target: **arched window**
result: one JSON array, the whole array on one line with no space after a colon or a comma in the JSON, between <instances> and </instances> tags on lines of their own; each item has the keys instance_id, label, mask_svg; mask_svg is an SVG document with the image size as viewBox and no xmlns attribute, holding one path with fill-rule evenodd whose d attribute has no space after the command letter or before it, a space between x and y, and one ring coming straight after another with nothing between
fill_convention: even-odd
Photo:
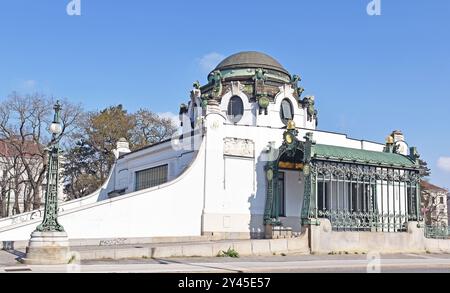
<instances>
[{"instance_id":1,"label":"arched window","mask_svg":"<svg viewBox=\"0 0 450 293\"><path fill-rule=\"evenodd\" d=\"M242 118L244 111L244 107L242 99L238 96L233 96L230 100L228 106L227 115L229 120L234 123L238 123Z\"/></svg>"},{"instance_id":2,"label":"arched window","mask_svg":"<svg viewBox=\"0 0 450 293\"><path fill-rule=\"evenodd\" d=\"M286 126L289 120L293 120L294 116L293 109L291 102L287 99L284 99L281 104L280 114L282 122L283 122Z\"/></svg>"}]
</instances>

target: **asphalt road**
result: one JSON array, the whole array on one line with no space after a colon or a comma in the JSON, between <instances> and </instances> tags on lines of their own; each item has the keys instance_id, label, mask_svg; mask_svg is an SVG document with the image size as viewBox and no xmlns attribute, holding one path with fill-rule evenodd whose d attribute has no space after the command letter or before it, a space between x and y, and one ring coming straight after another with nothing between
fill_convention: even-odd
<instances>
[{"instance_id":1,"label":"asphalt road","mask_svg":"<svg viewBox=\"0 0 450 293\"><path fill-rule=\"evenodd\" d=\"M15 262L15 256L3 251L0 254L0 272L11 273L24 273L28 272L35 273L47 272L92 273L369 273L450 273L450 255L438 255L428 254L424 255L414 254L381 255L379 259L373 256L361 255L326 255L322 256L308 255L297 255L262 257L247 257L235 259L229 258L187 258L165 259L135 259L123 260L83 261L79 264L63 266L24 266Z\"/></svg>"}]
</instances>

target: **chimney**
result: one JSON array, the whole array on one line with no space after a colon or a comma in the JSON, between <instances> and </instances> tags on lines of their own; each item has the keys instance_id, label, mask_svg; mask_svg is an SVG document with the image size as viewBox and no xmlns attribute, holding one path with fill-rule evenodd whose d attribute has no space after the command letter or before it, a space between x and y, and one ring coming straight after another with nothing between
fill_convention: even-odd
<instances>
[{"instance_id":1,"label":"chimney","mask_svg":"<svg viewBox=\"0 0 450 293\"><path fill-rule=\"evenodd\" d=\"M394 148L394 152L398 154L400 154L406 156L408 155L408 145L405 141L405 138L402 132L403 131L398 130L394 130L391 135L393 138L395 147Z\"/></svg>"},{"instance_id":2,"label":"chimney","mask_svg":"<svg viewBox=\"0 0 450 293\"><path fill-rule=\"evenodd\" d=\"M116 158L117 160L121 155L126 154L131 152L128 141L124 138L120 138L116 145L116 149L113 151Z\"/></svg>"},{"instance_id":3,"label":"chimney","mask_svg":"<svg viewBox=\"0 0 450 293\"><path fill-rule=\"evenodd\" d=\"M394 143L400 142L403 141L404 143L405 139L405 138L402 132L403 131L398 130L394 130L396 131L393 131L391 136L394 138Z\"/></svg>"}]
</instances>

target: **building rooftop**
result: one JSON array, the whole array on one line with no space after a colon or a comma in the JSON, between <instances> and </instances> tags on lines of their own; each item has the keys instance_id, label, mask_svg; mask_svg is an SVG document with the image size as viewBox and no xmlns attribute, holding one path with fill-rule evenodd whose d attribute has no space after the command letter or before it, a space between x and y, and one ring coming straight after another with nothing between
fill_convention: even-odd
<instances>
[{"instance_id":1,"label":"building rooftop","mask_svg":"<svg viewBox=\"0 0 450 293\"><path fill-rule=\"evenodd\" d=\"M43 146L41 146L36 143L32 141L27 140L23 142L19 140L5 140L0 139L0 157L12 157L17 156L22 154L26 157L32 157L36 155L41 154Z\"/></svg>"},{"instance_id":2,"label":"building rooftop","mask_svg":"<svg viewBox=\"0 0 450 293\"><path fill-rule=\"evenodd\" d=\"M343 161L374 164L378 165L393 166L404 167L417 168L416 164L409 158L405 156L398 154L357 149L342 147L327 145L318 144L313 146L313 154L312 154L315 158L322 159Z\"/></svg>"},{"instance_id":3,"label":"building rooftop","mask_svg":"<svg viewBox=\"0 0 450 293\"><path fill-rule=\"evenodd\" d=\"M215 69L216 70L236 69L243 68L261 68L268 69L281 72L285 74L290 75L288 71L276 60L270 56L266 54L260 52L250 51L245 52L241 52L230 56L223 60Z\"/></svg>"},{"instance_id":4,"label":"building rooftop","mask_svg":"<svg viewBox=\"0 0 450 293\"><path fill-rule=\"evenodd\" d=\"M445 189L432 184L426 181L421 181L421 188L424 190L439 192L447 192L449 191Z\"/></svg>"}]
</instances>

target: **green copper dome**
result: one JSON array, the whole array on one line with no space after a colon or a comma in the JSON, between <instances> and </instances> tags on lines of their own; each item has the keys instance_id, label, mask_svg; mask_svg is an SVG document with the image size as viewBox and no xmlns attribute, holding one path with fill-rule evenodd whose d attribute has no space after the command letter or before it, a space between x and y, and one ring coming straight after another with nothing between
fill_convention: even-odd
<instances>
[{"instance_id":1,"label":"green copper dome","mask_svg":"<svg viewBox=\"0 0 450 293\"><path fill-rule=\"evenodd\" d=\"M260 68L272 70L289 75L290 75L288 71L276 60L270 56L266 54L258 52L252 51L247 52L241 52L230 56L223 60L215 69L220 71L232 69L240 69L249 68L256 69Z\"/></svg>"}]
</instances>

